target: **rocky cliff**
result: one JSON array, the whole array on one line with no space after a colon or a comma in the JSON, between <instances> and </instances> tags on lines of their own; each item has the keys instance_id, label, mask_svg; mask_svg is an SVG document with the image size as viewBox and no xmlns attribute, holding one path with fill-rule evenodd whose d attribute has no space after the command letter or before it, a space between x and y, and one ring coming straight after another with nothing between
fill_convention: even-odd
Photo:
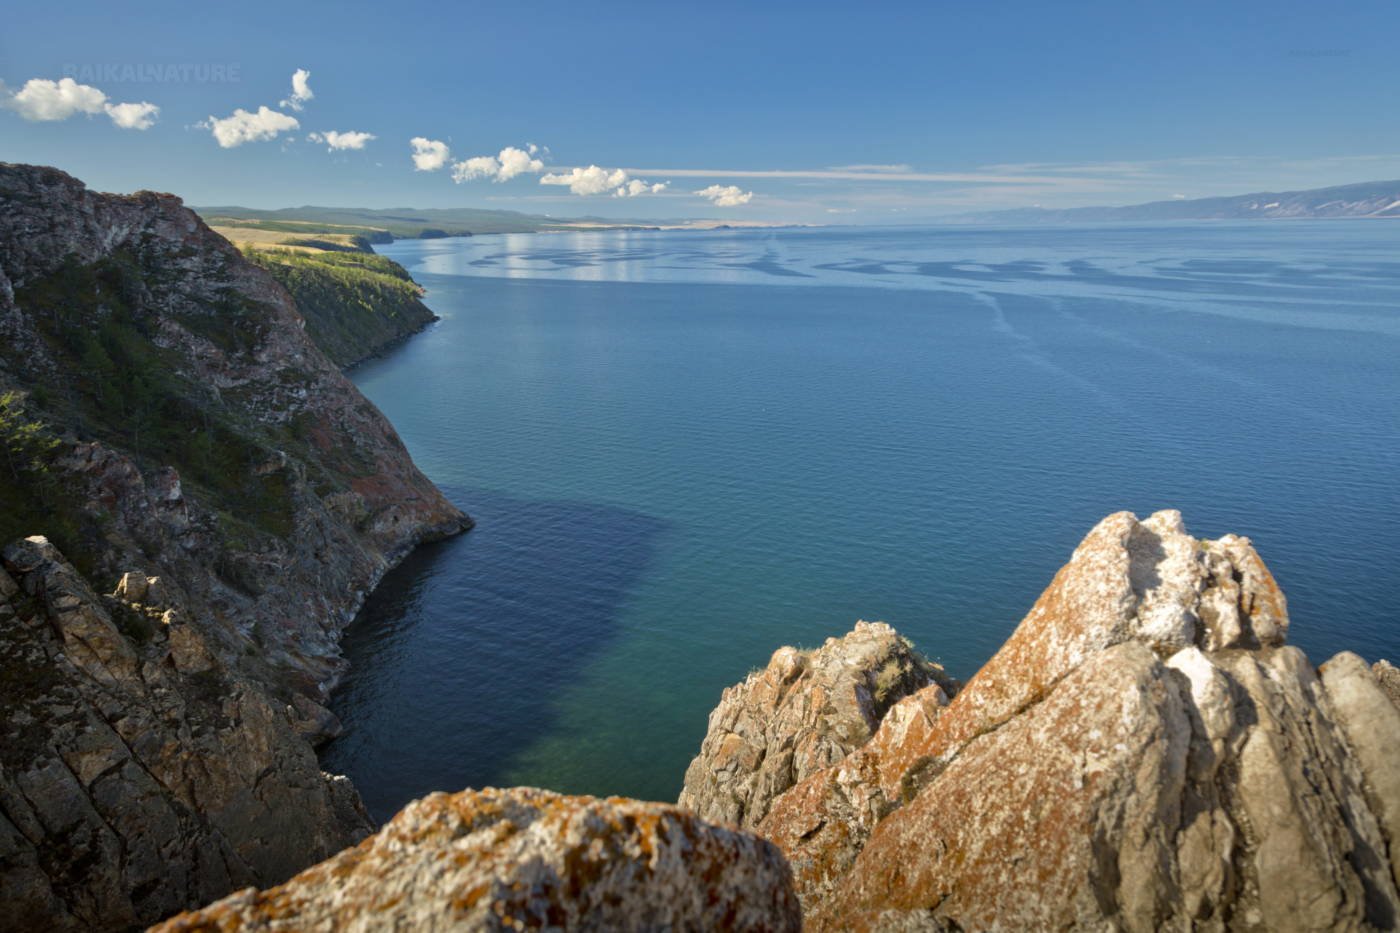
<instances>
[{"instance_id":1,"label":"rocky cliff","mask_svg":"<svg viewBox=\"0 0 1400 933\"><path fill-rule=\"evenodd\" d=\"M271 884L363 835L369 829L350 785L320 774L308 743L338 728L320 702L342 668L337 637L383 572L419 542L461 531L470 522L417 470L391 426L309 339L289 293L168 194L96 194L58 170L0 164L0 544L40 533L5 550L0 636L4 680L0 746L0 873L8 922L22 917L48 928L118 927L148 922L244 883Z\"/></svg>"},{"instance_id":2,"label":"rocky cliff","mask_svg":"<svg viewBox=\"0 0 1400 933\"><path fill-rule=\"evenodd\" d=\"M868 740L825 768L794 779L754 825L790 859L808 926L814 929L1394 929L1400 919L1400 710L1393 702L1394 669L1343 653L1318 669L1285 641L1289 623L1284 596L1247 538L1200 541L1187 534L1177 513L1161 512L1142 522L1126 512L1108 517L1090 533L1001 650L955 695L934 682L892 704ZM797 722L786 711L798 703L822 707L816 691L775 704L759 684L791 682L792 654L781 650L766 670L725 695L682 796L709 819L735 819L732 796L705 791L763 771L749 738L760 734L769 749L811 733L811 716ZM850 665L859 684L877 670L861 628L825 648L824 666ZM850 720L834 707L817 721Z\"/></svg>"},{"instance_id":3,"label":"rocky cliff","mask_svg":"<svg viewBox=\"0 0 1400 933\"><path fill-rule=\"evenodd\" d=\"M169 602L162 580L129 573L115 596L100 597L45 539L36 537L5 547L0 567L0 835L0 930L122 929L151 922L189 905L207 902L238 886L275 881L362 838L372 827L348 781L321 773L310 745L297 732L299 714L220 661L195 620Z\"/></svg>"},{"instance_id":4,"label":"rocky cliff","mask_svg":"<svg viewBox=\"0 0 1400 933\"><path fill-rule=\"evenodd\" d=\"M139 567L178 590L224 654L245 657L264 679L280 678L313 693L341 670L337 638L364 596L391 564L419 542L465 528L466 520L414 466L393 428L309 339L291 297L270 275L251 264L173 196L144 192L131 196L97 194L55 169L0 164L0 394L10 389L9 422L35 427L51 445L37 455L10 456L0 540L43 532L103 588L128 568Z\"/></svg>"}]
</instances>

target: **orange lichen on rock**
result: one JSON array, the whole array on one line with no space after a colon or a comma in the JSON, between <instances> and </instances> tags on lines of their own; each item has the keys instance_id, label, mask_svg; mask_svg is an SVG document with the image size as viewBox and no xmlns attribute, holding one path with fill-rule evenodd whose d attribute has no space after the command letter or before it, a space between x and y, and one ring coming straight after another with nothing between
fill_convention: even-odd
<instances>
[{"instance_id":1,"label":"orange lichen on rock","mask_svg":"<svg viewBox=\"0 0 1400 933\"><path fill-rule=\"evenodd\" d=\"M531 788L436 793L407 806L375 836L267 891L244 890L196 912L179 915L154 929L161 931L260 929L334 929L629 928L721 928L800 930L800 913L785 860L772 844L743 832L712 826L676 807L615 798L569 797Z\"/></svg>"},{"instance_id":2,"label":"orange lichen on rock","mask_svg":"<svg viewBox=\"0 0 1400 933\"><path fill-rule=\"evenodd\" d=\"M1000 651L950 700L929 686L891 705L868 741L774 797L757 828L788 855L809 926L815 929L1276 928L1393 928L1400 920L1400 778L1400 710L1387 699L1388 664L1371 667L1345 653L1318 670L1285 641L1289 622L1284 594L1247 539L1232 535L1201 542L1187 534L1178 512L1161 512L1141 521L1127 512L1109 516L1091 531ZM765 706L749 707L728 714L779 747L785 739Z\"/></svg>"}]
</instances>

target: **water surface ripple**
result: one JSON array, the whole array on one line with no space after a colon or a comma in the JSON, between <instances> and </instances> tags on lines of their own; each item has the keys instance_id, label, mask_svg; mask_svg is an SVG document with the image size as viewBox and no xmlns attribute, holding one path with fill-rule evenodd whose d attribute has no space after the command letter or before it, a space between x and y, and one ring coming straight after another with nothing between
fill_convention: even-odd
<instances>
[{"instance_id":1,"label":"water surface ripple","mask_svg":"<svg viewBox=\"0 0 1400 933\"><path fill-rule=\"evenodd\" d=\"M785 644L816 645L862 618L887 620L964 677L994 652L1091 524L1116 509L1182 508L1195 534L1250 534L1288 592L1296 642L1317 661L1346 648L1370 658L1399 656L1400 554L1400 223L1352 222L1023 229L917 228L554 234L401 242L380 249L412 269L443 321L353 376L393 421L422 468L480 522L471 535L415 553L370 600L344 643L353 668L332 703L350 731L326 749L326 767L351 774L378 818L428 790L517 783L581 792L673 799L720 692Z\"/></svg>"}]
</instances>

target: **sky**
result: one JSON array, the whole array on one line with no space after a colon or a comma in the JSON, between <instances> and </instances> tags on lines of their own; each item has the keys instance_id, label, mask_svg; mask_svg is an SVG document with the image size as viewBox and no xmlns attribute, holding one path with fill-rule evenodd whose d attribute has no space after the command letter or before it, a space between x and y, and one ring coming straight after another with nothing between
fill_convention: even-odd
<instances>
[{"instance_id":1,"label":"sky","mask_svg":"<svg viewBox=\"0 0 1400 933\"><path fill-rule=\"evenodd\" d=\"M1400 178L1400 4L1255 2L926 2L482 3L165 3L8 0L0 32L0 160L56 165L103 191L173 191L195 206L493 207L559 216L903 223L977 210L1115 204Z\"/></svg>"}]
</instances>

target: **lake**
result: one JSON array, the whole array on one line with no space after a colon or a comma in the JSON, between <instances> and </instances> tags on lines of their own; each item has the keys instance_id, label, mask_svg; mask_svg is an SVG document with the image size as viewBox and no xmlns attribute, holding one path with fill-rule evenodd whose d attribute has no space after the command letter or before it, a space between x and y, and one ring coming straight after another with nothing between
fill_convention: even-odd
<instances>
[{"instance_id":1,"label":"lake","mask_svg":"<svg viewBox=\"0 0 1400 933\"><path fill-rule=\"evenodd\" d=\"M332 700L348 731L325 749L325 767L351 776L377 819L431 790L520 783L573 792L674 800L721 692L786 644L815 646L864 619L887 621L960 678L968 676L997 649L1086 532L1111 511L1179 508L1197 536L1250 535L1289 596L1293 641L1317 663L1346 648L1372 660L1400 653L1400 221L1360 221L1027 228L917 227L541 234L398 242L378 248L410 269L443 321L351 375L396 426L421 468L479 522L471 534L417 551L376 590L343 641L352 668Z\"/></svg>"}]
</instances>

